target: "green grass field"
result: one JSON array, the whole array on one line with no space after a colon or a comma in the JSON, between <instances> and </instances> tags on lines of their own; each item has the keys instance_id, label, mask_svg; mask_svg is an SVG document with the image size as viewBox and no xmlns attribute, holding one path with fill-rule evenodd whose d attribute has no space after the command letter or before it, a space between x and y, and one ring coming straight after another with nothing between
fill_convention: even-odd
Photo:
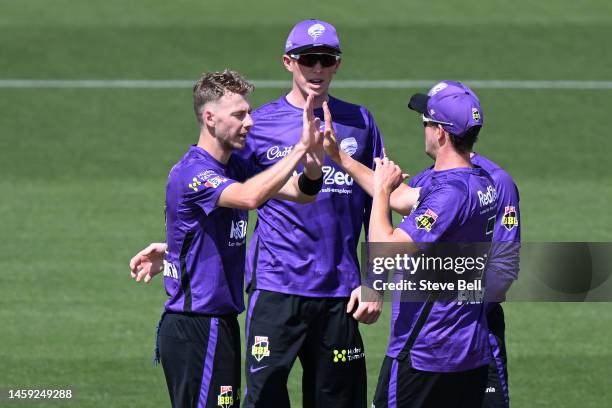
<instances>
[{"instance_id":1,"label":"green grass field","mask_svg":"<svg viewBox=\"0 0 612 408\"><path fill-rule=\"evenodd\" d=\"M0 388L73 388L75 397L71 402L10 402L0 396L0 406L153 407L169 405L162 369L150 366L154 329L165 296L159 279L146 288L130 281L127 265L130 256L150 241L164 240L163 207L166 173L198 135L192 112L190 89L0 89L0 187L4 197L0 201ZM196 79L201 71L231 67L254 79L290 79L279 62L285 38L294 22L315 16L336 23L346 54L337 79L448 79L561 80L612 80L612 56L608 43L612 35L612 3L602 0L583 1L406 1L373 2L344 0L326 4L264 0L257 2L160 1L0 0L0 79ZM513 175L521 191L522 227L524 241L612 241L612 216L608 208L612 195L612 172L608 167L612 143L609 126L612 90L476 89L484 106L486 125L476 149L500 163ZM511 398L515 407L606 407L612 402L612 304L513 303L506 306ZM333 95L368 107L374 114L393 158L413 175L430 162L423 152L422 124L405 108L409 95L418 89L337 89ZM389 313L387 309L377 325L364 327L371 396L386 346ZM281 89L260 89L251 97L254 107L280 96ZM289 382L294 406L300 406L299 362Z\"/></svg>"}]
</instances>

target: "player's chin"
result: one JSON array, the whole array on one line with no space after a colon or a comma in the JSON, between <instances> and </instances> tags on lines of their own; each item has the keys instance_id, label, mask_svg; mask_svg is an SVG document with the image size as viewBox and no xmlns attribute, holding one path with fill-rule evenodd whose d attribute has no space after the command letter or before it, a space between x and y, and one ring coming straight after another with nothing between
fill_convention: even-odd
<instances>
[{"instance_id":1,"label":"player's chin","mask_svg":"<svg viewBox=\"0 0 612 408\"><path fill-rule=\"evenodd\" d=\"M243 149L246 145L246 137L241 137L233 143L233 148L236 149Z\"/></svg>"}]
</instances>

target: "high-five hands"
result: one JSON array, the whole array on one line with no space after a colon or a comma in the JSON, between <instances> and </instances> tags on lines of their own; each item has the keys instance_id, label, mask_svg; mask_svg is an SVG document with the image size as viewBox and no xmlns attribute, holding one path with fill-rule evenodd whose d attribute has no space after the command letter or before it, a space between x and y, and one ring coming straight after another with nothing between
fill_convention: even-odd
<instances>
[{"instance_id":1,"label":"high-five hands","mask_svg":"<svg viewBox=\"0 0 612 408\"><path fill-rule=\"evenodd\" d=\"M322 174L321 169L325 156L323 145L323 135L320 129L320 119L314 116L314 95L308 95L303 112L303 126L302 137L300 141L308 150L303 161L306 173L309 178L314 179L320 178Z\"/></svg>"},{"instance_id":2,"label":"high-five hands","mask_svg":"<svg viewBox=\"0 0 612 408\"><path fill-rule=\"evenodd\" d=\"M327 102L325 101L323 104L324 120L325 127L324 128L324 137L323 144L326 154L334 161L338 162L339 160L340 152L334 130L332 124L332 116Z\"/></svg>"}]
</instances>

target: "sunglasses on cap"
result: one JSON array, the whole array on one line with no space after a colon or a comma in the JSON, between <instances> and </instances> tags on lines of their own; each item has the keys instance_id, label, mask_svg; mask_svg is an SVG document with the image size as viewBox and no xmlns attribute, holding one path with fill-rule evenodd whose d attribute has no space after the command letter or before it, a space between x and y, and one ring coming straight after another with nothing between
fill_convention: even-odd
<instances>
[{"instance_id":1,"label":"sunglasses on cap","mask_svg":"<svg viewBox=\"0 0 612 408\"><path fill-rule=\"evenodd\" d=\"M422 114L422 116L423 126L426 127L429 125L436 125L434 126L440 125L444 125L453 126L453 123L440 121L435 120L431 118L429 118Z\"/></svg>"},{"instance_id":2,"label":"sunglasses on cap","mask_svg":"<svg viewBox=\"0 0 612 408\"><path fill-rule=\"evenodd\" d=\"M331 67L337 63L341 58L339 55L324 53L307 53L303 54L289 54L290 58L297 61L300 65L308 67L314 67L318 61L321 65L321 66L325 68Z\"/></svg>"}]
</instances>

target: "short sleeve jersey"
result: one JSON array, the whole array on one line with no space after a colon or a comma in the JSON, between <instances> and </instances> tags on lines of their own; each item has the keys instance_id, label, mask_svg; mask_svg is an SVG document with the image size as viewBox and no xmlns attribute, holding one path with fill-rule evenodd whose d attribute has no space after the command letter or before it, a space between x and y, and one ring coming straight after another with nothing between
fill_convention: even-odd
<instances>
[{"instance_id":1,"label":"short sleeve jersey","mask_svg":"<svg viewBox=\"0 0 612 408\"><path fill-rule=\"evenodd\" d=\"M213 315L239 313L244 310L243 291L245 254L248 212L244 210L218 207L217 203L223 190L237 181L243 181L252 174L248 165L233 153L227 164L220 163L205 150L192 145L189 150L170 172L166 192L166 229L168 249L165 259L164 284L169 298L165 305L165 310Z\"/></svg>"},{"instance_id":2,"label":"short sleeve jersey","mask_svg":"<svg viewBox=\"0 0 612 408\"><path fill-rule=\"evenodd\" d=\"M518 189L512 177L500 166L486 157L477 153L473 153L471 160L474 165L479 166L488 172L494 182L497 195L497 208L496 221L493 234L493 245L488 267L508 275L508 279L518 279L519 254L517 246L510 243L520 243L521 237L519 202L520 198ZM422 187L427 185L430 181L434 170L430 167L410 179L409 186L414 187ZM509 244L496 244L498 243L507 243Z\"/></svg>"},{"instance_id":3,"label":"short sleeve jersey","mask_svg":"<svg viewBox=\"0 0 612 408\"><path fill-rule=\"evenodd\" d=\"M323 186L315 201L305 205L287 201L271 199L258 209L258 219L249 248L246 267L248 284L255 288L290 294L315 297L349 297L351 290L360 285L357 247L362 227L369 218L371 199L344 170L327 157L323 167ZM277 100L261 107L253 113L254 125L249 134L246 148L239 153L260 171L267 169L288 154L301 137L303 110L290 104L284 96ZM352 104L330 97L328 102L333 118L333 125L340 147L348 154L368 167L373 167L374 157L382 157L383 143L381 135L371 114L364 107ZM322 109L315 109L315 116L323 118ZM303 171L300 165L296 171Z\"/></svg>"},{"instance_id":4,"label":"short sleeve jersey","mask_svg":"<svg viewBox=\"0 0 612 408\"><path fill-rule=\"evenodd\" d=\"M419 201L412 213L403 220L398 227L403 230L424 250L433 243L440 242L490 242L492 235L491 223L496 211L496 196L493 181L481 167L471 168L459 168L442 171L432 171L430 182L421 189ZM420 370L439 372L453 372L473 369L487 364L489 360L488 333L484 308L482 304L459 303L455 301L437 300L433 304L423 326L410 350L410 355L413 367ZM412 330L425 306L424 302L393 302L390 341L387 354L395 358L404 348Z\"/></svg>"}]
</instances>

